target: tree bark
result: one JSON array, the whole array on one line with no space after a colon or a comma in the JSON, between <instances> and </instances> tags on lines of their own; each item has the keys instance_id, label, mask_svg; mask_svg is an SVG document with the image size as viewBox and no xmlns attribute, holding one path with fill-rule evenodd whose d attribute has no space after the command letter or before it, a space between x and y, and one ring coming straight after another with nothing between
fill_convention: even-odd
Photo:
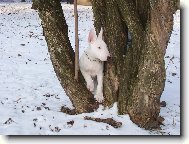
<instances>
[{"instance_id":1,"label":"tree bark","mask_svg":"<svg viewBox=\"0 0 189 144\"><path fill-rule=\"evenodd\" d=\"M129 0L125 1L121 0L117 0L118 4L124 18L125 22L129 24L128 27L132 34L132 43L129 49L125 58L124 65L123 73L126 73L123 78L122 84L127 83L123 87L119 97L120 99L118 104L119 108L119 113L122 114L128 113L130 116L132 121L142 127L149 129L160 127L159 126L160 98L161 95L164 89L166 75L165 71L164 58L167 42L169 39L173 24L173 5L170 1L165 2L160 0L152 6L145 12L148 16L141 21L143 15L142 13L138 14L133 12L136 11L134 4ZM137 23L142 23L142 28L139 24L137 27Z\"/></svg>"},{"instance_id":2,"label":"tree bark","mask_svg":"<svg viewBox=\"0 0 189 144\"><path fill-rule=\"evenodd\" d=\"M173 24L173 14L178 6L177 2L173 1L157 0L159 1L139 0L92 0L93 11L95 20L94 24L97 32L97 34L102 26L104 30L104 39L107 44L112 57L105 65L104 76L104 86L105 106L111 106L114 102L118 101L118 108L119 114L129 114L132 121L141 127L148 129L157 128L159 125L160 97L163 91L165 82L165 72L164 57L167 44L169 39ZM80 74L78 83L74 78L74 53L68 37L68 29L59 0L53 0L49 1L45 0L33 0L33 8L38 10L41 20L51 59L57 76L74 106L75 110L70 110L66 108L62 109L72 114L76 114L86 112L91 112L99 106L95 101L92 94L88 91ZM131 42L128 42L128 30L131 34Z\"/></svg>"},{"instance_id":3,"label":"tree bark","mask_svg":"<svg viewBox=\"0 0 189 144\"><path fill-rule=\"evenodd\" d=\"M152 1L144 0L140 1L124 0L118 0L116 1L112 0L106 1L98 0L93 0L92 3L95 20L95 26L98 32L100 26L104 26L106 30L105 33L105 41L108 45L109 50L112 55L112 60L108 61L105 68L105 82L104 82L106 101L109 100L108 105L118 100L118 109L120 114L124 114L128 113L133 121L141 127L148 129L155 128L159 126L160 98L164 88L165 80L165 75L164 56L167 44L173 24L173 15L174 11L173 8L175 3L167 1L165 2L161 1L150 3ZM126 37L122 39L121 34L122 31L126 35L123 28L127 26L131 34L132 39L131 43L126 50L126 55L123 51L127 42ZM121 45L115 46L119 42L124 41ZM167 14L166 8L169 10Z\"/></svg>"},{"instance_id":4,"label":"tree bark","mask_svg":"<svg viewBox=\"0 0 189 144\"><path fill-rule=\"evenodd\" d=\"M131 44L128 48L124 59L123 61L124 61L122 72L122 78L120 82L121 87L120 87L118 103L119 111L120 114L124 114L127 113L127 109L128 103L132 94L132 92L133 86L137 79L138 70L138 66L140 61L143 45L144 47L144 39L145 33L144 28L141 21L138 13L137 12L135 4L132 0L122 1L124 0L118 0L117 3L124 21L125 21L131 34L132 39Z\"/></svg>"},{"instance_id":5,"label":"tree bark","mask_svg":"<svg viewBox=\"0 0 189 144\"><path fill-rule=\"evenodd\" d=\"M81 73L79 82L74 79L74 52L71 46L68 36L68 29L62 9L61 5L59 0L53 0L49 1L45 0L33 0L33 3L32 8L39 11L39 17L40 17L42 21L42 25L44 33L46 39L51 60L55 71L60 82L66 93L69 97L72 102L76 112L77 113L91 112L98 107L98 105L95 101L93 95L87 89L84 83L81 79Z\"/></svg>"},{"instance_id":6,"label":"tree bark","mask_svg":"<svg viewBox=\"0 0 189 144\"><path fill-rule=\"evenodd\" d=\"M121 71L121 67L123 63L123 56L126 50L127 44L127 34L128 34L126 25L123 21L118 8L116 5L116 0L92 0L91 2L93 7L94 19L95 17L94 25L98 34L99 30L100 32L100 27L103 27L104 31L104 39L108 47L109 51L111 55L111 59L110 59L105 63L104 78L104 94L105 100L104 105L106 106L110 106L115 102L117 102L118 98L119 86L119 82Z\"/></svg>"}]
</instances>

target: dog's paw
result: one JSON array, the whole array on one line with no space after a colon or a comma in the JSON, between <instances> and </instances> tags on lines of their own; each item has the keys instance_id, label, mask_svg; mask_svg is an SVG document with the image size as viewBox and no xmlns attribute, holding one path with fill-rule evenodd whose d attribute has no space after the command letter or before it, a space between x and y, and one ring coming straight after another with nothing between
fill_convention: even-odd
<instances>
[{"instance_id":1,"label":"dog's paw","mask_svg":"<svg viewBox=\"0 0 189 144\"><path fill-rule=\"evenodd\" d=\"M87 84L87 89L92 92L94 91L94 83L89 83L91 84Z\"/></svg>"},{"instance_id":2,"label":"dog's paw","mask_svg":"<svg viewBox=\"0 0 189 144\"><path fill-rule=\"evenodd\" d=\"M93 97L100 103L102 103L104 100L103 94L97 94Z\"/></svg>"}]
</instances>

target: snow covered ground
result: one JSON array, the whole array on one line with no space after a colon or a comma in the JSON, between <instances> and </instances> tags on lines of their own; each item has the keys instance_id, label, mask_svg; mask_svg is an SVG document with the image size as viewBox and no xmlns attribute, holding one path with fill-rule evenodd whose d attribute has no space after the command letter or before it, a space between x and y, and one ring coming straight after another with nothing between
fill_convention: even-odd
<instances>
[{"instance_id":1,"label":"snow covered ground","mask_svg":"<svg viewBox=\"0 0 189 144\"><path fill-rule=\"evenodd\" d=\"M165 90L162 96L161 100L166 101L167 106L161 109L160 115L165 118L164 125L161 126L162 130L148 131L140 128L131 121L128 115L117 115L117 109L116 104L110 109L105 109L101 106L96 112L83 114L72 116L59 112L62 105L72 108L72 104L62 88L54 72L49 56L45 39L42 33L42 29L38 15L35 11L31 9L31 3L0 3L0 134L3 135L180 135L180 11L178 10L174 16L174 27L167 50L165 58L166 63L167 75ZM93 17L91 7L82 6L78 6L79 18L79 28L80 50L80 55L86 47L87 49L87 35L91 27L93 27ZM64 12L69 28L69 35L72 45L74 45L73 5L62 4ZM109 125L104 123L99 123L92 121L84 120L83 116L91 116L105 118L111 117L118 121L121 121L124 125L120 128L116 129Z\"/></svg>"}]
</instances>

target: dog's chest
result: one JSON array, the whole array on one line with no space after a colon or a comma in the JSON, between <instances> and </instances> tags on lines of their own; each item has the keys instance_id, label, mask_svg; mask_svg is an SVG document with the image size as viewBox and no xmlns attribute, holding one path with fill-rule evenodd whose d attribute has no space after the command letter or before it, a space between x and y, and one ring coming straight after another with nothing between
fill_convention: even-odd
<instances>
[{"instance_id":1,"label":"dog's chest","mask_svg":"<svg viewBox=\"0 0 189 144\"><path fill-rule=\"evenodd\" d=\"M88 59L85 55L81 57L80 62L80 68L91 75L91 76L95 76L101 71L103 71L103 62L96 60L98 61L95 61Z\"/></svg>"}]
</instances>

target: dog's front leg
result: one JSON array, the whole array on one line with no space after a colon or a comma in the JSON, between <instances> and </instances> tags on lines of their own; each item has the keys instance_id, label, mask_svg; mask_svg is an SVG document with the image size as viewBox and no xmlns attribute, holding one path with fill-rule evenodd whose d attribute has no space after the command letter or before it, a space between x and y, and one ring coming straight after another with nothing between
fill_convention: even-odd
<instances>
[{"instance_id":1,"label":"dog's front leg","mask_svg":"<svg viewBox=\"0 0 189 144\"><path fill-rule=\"evenodd\" d=\"M88 91L89 89L92 93L94 90L94 83L91 76L86 72L82 70L81 70L83 77L84 75L85 82L86 80Z\"/></svg>"},{"instance_id":2,"label":"dog's front leg","mask_svg":"<svg viewBox=\"0 0 189 144\"><path fill-rule=\"evenodd\" d=\"M104 99L103 94L103 72L100 72L97 76L97 84L98 82L97 87L96 93L94 97L99 103L103 102Z\"/></svg>"}]
</instances>

